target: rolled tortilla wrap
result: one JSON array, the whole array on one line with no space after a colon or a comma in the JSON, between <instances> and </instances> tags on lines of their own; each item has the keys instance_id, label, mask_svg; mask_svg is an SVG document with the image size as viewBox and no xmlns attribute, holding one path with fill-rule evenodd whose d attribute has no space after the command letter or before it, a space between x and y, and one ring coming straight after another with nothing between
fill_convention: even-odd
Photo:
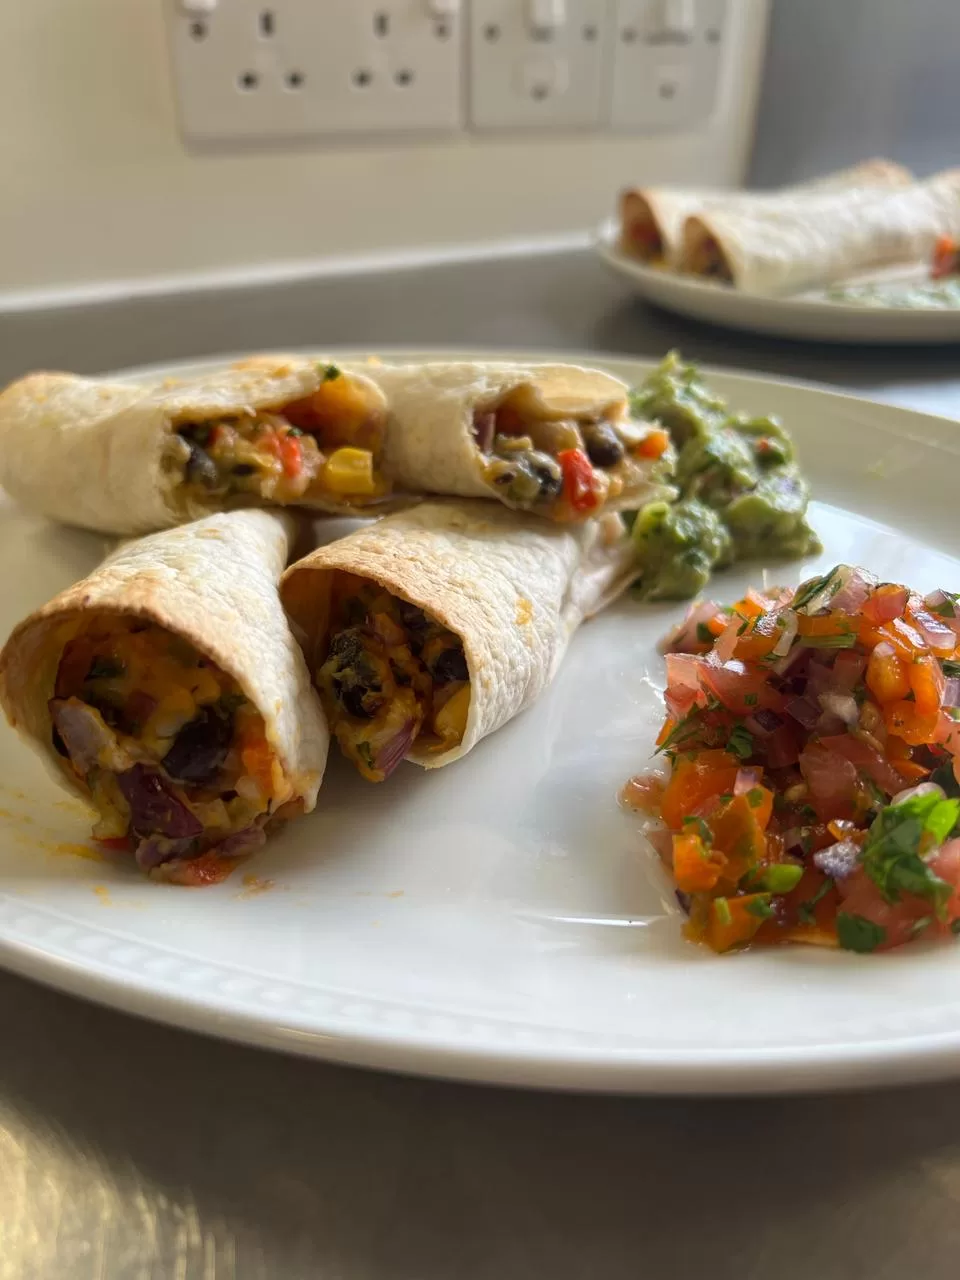
<instances>
[{"instance_id":1,"label":"rolled tortilla wrap","mask_svg":"<svg viewBox=\"0 0 960 1280\"><path fill-rule=\"evenodd\" d=\"M960 234L960 168L907 187L882 191L865 187L780 203L774 211L758 206L736 209L711 209L687 220L683 234L682 268L695 274L727 280L743 291L768 296L787 294L826 285L871 267L929 259L939 236Z\"/></svg>"},{"instance_id":2,"label":"rolled tortilla wrap","mask_svg":"<svg viewBox=\"0 0 960 1280\"><path fill-rule=\"evenodd\" d=\"M346 374L327 362L291 356L264 356L197 379L132 384L53 373L34 373L10 385L0 396L0 484L25 507L64 522L110 533L131 534L163 528L236 506L298 504L323 511L350 512L381 501L389 491L379 466L386 409L380 392L361 372Z\"/></svg>"},{"instance_id":3,"label":"rolled tortilla wrap","mask_svg":"<svg viewBox=\"0 0 960 1280\"><path fill-rule=\"evenodd\" d=\"M276 590L293 536L292 518L259 510L221 514L123 546L87 578L65 591L16 627L0 655L0 700L11 724L42 754L61 782L89 802L100 813L93 836L134 852L140 866L152 876L192 884L209 883L230 872L239 856L259 847L272 825L314 807L326 760L329 734L300 650L292 636Z\"/></svg>"},{"instance_id":4,"label":"rolled tortilla wrap","mask_svg":"<svg viewBox=\"0 0 960 1280\"><path fill-rule=\"evenodd\" d=\"M606 511L632 509L659 496L668 496L665 484L674 460L667 433L631 418L627 385L607 373L571 365L531 365L467 362L377 366L368 370L390 405L384 467L401 490L450 496L495 498L510 507L562 522L584 520Z\"/></svg>"},{"instance_id":5,"label":"rolled tortilla wrap","mask_svg":"<svg viewBox=\"0 0 960 1280\"><path fill-rule=\"evenodd\" d=\"M889 160L874 159L809 182L767 191L722 191L700 188L648 187L625 190L620 197L620 244L624 252L651 265L679 266L683 228L687 218L715 209L739 209L756 205L769 211L785 200L863 187L891 188L909 185L915 179L909 170Z\"/></svg>"},{"instance_id":6,"label":"rolled tortilla wrap","mask_svg":"<svg viewBox=\"0 0 960 1280\"><path fill-rule=\"evenodd\" d=\"M567 527L532 521L488 502L427 503L387 518L317 550L286 572L280 593L302 643L335 737L366 779L380 782L405 758L429 769L453 763L535 701L552 681L576 627L618 595L635 576L632 547L618 516Z\"/></svg>"}]
</instances>

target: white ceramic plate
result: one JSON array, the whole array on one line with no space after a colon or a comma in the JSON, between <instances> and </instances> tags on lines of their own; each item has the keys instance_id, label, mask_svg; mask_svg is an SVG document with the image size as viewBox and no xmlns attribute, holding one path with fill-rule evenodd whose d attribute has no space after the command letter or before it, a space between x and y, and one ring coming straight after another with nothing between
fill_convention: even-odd
<instances>
[{"instance_id":1,"label":"white ceramic plate","mask_svg":"<svg viewBox=\"0 0 960 1280\"><path fill-rule=\"evenodd\" d=\"M104 861L88 846L82 806L63 795L5 725L0 734L0 962L20 973L122 1009L226 1037L339 1061L486 1081L600 1090L683 1092L769 1091L932 1078L960 1069L960 947L918 945L876 958L789 947L718 958L683 941L670 887L641 839L639 820L618 810L615 796L624 779L647 766L660 716L661 665L654 643L682 609L625 602L580 631L555 685L541 703L451 768L428 774L406 765L385 785L371 788L333 758L315 815L292 826L222 886L194 891L146 882L123 861ZM715 593L733 600L752 580L797 581L819 565L851 560L924 589L960 586L960 533L952 519L960 440L955 423L802 386L711 372L711 383L744 410L780 413L794 433L819 500L812 515L827 547L820 561L765 570L758 566L718 578ZM104 541L6 509L0 509L2 630L97 563ZM642 378L650 363L589 357L630 381Z\"/></svg>"},{"instance_id":2,"label":"white ceramic plate","mask_svg":"<svg viewBox=\"0 0 960 1280\"><path fill-rule=\"evenodd\" d=\"M648 301L676 313L725 327L763 334L826 342L931 344L960 342L960 309L921 308L869 307L833 302L814 293L782 298L769 298L739 291L721 282L705 280L647 266L624 254L617 246L615 225L607 222L598 232L597 245L601 257L619 274L629 279L637 293ZM923 275L914 268L897 268L891 271L856 277L856 284L876 280L920 283Z\"/></svg>"}]
</instances>

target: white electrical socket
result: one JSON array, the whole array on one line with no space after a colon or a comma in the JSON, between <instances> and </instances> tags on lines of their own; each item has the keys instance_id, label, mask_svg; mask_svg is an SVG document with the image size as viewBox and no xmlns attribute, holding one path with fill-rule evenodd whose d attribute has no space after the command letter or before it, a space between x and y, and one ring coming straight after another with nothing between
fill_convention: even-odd
<instances>
[{"instance_id":1,"label":"white electrical socket","mask_svg":"<svg viewBox=\"0 0 960 1280\"><path fill-rule=\"evenodd\" d=\"M724 41L727 0L616 0L612 120L613 128L646 132L684 128L708 119L716 104Z\"/></svg>"},{"instance_id":2,"label":"white electrical socket","mask_svg":"<svg viewBox=\"0 0 960 1280\"><path fill-rule=\"evenodd\" d=\"M469 0L469 111L471 125L478 129L537 128L572 129L601 127L609 121L609 87L605 53L612 37L613 0L555 0L551 4L533 0Z\"/></svg>"},{"instance_id":3,"label":"white electrical socket","mask_svg":"<svg viewBox=\"0 0 960 1280\"><path fill-rule=\"evenodd\" d=\"M198 10L191 0L165 0L173 66L184 136L198 143L257 141L374 133L455 130L463 126L463 38L459 4L431 0L231 0L219 0Z\"/></svg>"}]
</instances>

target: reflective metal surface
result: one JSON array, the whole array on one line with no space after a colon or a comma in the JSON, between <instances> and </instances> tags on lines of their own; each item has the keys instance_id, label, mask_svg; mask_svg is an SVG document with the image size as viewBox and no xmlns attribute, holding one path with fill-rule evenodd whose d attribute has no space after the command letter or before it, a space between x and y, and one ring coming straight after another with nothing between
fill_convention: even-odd
<instances>
[{"instance_id":1,"label":"reflective metal surface","mask_svg":"<svg viewBox=\"0 0 960 1280\"><path fill-rule=\"evenodd\" d=\"M526 1094L380 1076L283 1058L135 1021L0 974L0 1280L300 1280L509 1280L711 1276L715 1280L904 1280L955 1280L960 1249L960 1085L825 1098L696 1102ZM466 265L233 294L82 308L69 313L0 318L0 379L34 366L100 369L261 345L437 342L603 349L655 354L674 344L698 359L825 380L943 413L960 412L956 352L821 348L729 336L645 310L587 254Z\"/></svg>"}]
</instances>

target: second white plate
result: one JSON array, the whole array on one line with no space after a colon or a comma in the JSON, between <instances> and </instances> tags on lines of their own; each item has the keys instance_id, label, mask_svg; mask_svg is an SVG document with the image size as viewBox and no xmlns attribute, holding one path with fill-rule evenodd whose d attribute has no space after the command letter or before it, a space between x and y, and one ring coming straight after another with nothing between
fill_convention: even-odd
<instances>
[{"instance_id":1,"label":"second white plate","mask_svg":"<svg viewBox=\"0 0 960 1280\"><path fill-rule=\"evenodd\" d=\"M813 341L888 344L923 344L960 342L960 309L871 307L832 302L823 297L807 296L772 298L745 293L720 282L702 280L673 271L649 267L623 253L616 244L616 228L608 222L598 232L597 245L600 256L620 275L629 279L636 292L647 301L690 318L738 330Z\"/></svg>"}]
</instances>

